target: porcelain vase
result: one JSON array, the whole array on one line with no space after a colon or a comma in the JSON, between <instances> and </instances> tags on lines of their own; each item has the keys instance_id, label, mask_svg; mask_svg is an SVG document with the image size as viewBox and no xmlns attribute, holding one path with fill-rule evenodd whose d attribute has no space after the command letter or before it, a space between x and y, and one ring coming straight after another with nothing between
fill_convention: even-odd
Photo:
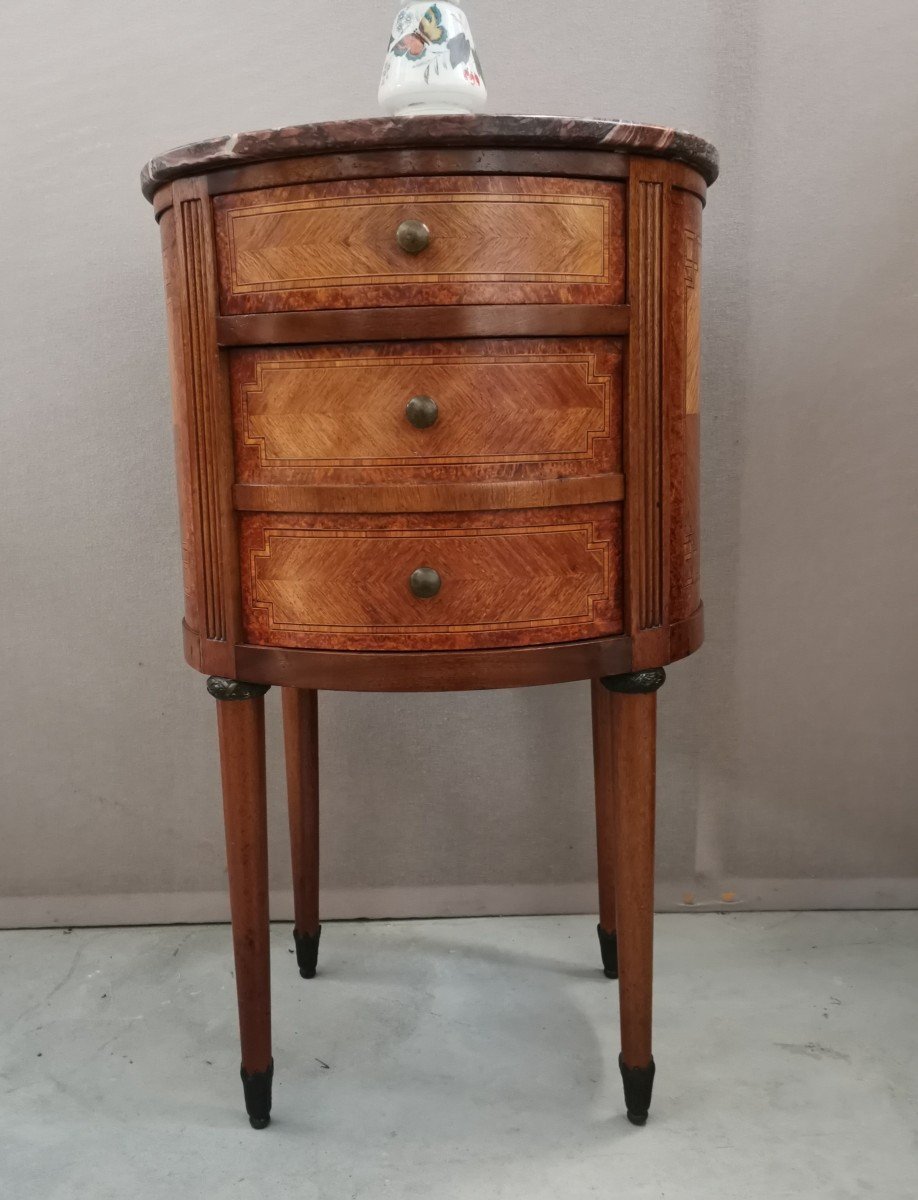
<instances>
[{"instance_id":1,"label":"porcelain vase","mask_svg":"<svg viewBox=\"0 0 918 1200\"><path fill-rule=\"evenodd\" d=\"M440 113L469 113L482 111L487 99L487 92L467 17L457 3L447 0L433 4L422 1L403 5L394 21L379 89L379 103L387 112L397 115L426 115Z\"/></svg>"}]
</instances>

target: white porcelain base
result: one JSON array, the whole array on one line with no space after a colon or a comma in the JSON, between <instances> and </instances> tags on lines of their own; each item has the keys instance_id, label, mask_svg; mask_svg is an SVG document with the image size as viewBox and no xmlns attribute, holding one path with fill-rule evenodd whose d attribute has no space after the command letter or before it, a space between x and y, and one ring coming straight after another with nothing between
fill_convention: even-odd
<instances>
[{"instance_id":1,"label":"white porcelain base","mask_svg":"<svg viewBox=\"0 0 918 1200\"><path fill-rule=\"evenodd\" d=\"M416 103L395 110L395 116L408 116L412 117L419 116L457 114L471 115L472 110L465 106L444 104Z\"/></svg>"}]
</instances>

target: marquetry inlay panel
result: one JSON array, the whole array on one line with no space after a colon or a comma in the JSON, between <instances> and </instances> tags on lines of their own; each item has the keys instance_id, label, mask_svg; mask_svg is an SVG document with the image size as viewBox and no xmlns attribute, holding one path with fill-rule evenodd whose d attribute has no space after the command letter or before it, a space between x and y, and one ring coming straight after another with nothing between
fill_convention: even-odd
<instances>
[{"instance_id":1,"label":"marquetry inlay panel","mask_svg":"<svg viewBox=\"0 0 918 1200\"><path fill-rule=\"evenodd\" d=\"M424 470L424 477L504 478L515 464L527 467L527 476L575 474L620 468L622 347L616 341L595 339L509 340L249 350L234 352L231 375L238 479L242 482L310 482L318 478L351 482L405 480ZM406 407L412 396L432 397L439 413L433 426L417 430L406 417Z\"/></svg>"},{"instance_id":2,"label":"marquetry inlay panel","mask_svg":"<svg viewBox=\"0 0 918 1200\"><path fill-rule=\"evenodd\" d=\"M470 514L427 514L410 517L285 517L263 514L242 518L244 620L248 641L260 645L349 649L379 649L507 646L564 641L620 631L620 506L599 506ZM442 578L442 589L433 599L418 599L409 589L409 578L416 567L433 567Z\"/></svg>"},{"instance_id":3,"label":"marquetry inlay panel","mask_svg":"<svg viewBox=\"0 0 918 1200\"><path fill-rule=\"evenodd\" d=\"M537 303L621 303L624 289L624 194L622 184L537 177L435 177L363 180L269 188L214 198L223 312L231 314L322 308L345 308L395 305ZM406 218L423 222L430 230L430 244L419 254L406 253L396 241L396 229Z\"/></svg>"}]
</instances>

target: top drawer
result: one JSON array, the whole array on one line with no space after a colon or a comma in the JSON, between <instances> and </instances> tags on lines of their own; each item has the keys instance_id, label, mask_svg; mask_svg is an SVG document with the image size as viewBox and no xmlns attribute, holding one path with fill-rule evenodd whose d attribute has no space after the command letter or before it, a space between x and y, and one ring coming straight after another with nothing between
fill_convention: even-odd
<instances>
[{"instance_id":1,"label":"top drawer","mask_svg":"<svg viewBox=\"0 0 918 1200\"><path fill-rule=\"evenodd\" d=\"M219 196L214 199L221 311L228 314L443 304L616 304L624 301L624 193L622 184L537 177L434 176L287 186ZM413 245L400 230L408 221L424 227Z\"/></svg>"}]
</instances>

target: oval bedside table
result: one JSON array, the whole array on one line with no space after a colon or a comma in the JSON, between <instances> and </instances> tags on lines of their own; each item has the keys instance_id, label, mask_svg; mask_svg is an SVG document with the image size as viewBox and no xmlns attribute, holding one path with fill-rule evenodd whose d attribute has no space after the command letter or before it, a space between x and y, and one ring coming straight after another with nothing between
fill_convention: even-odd
<instances>
[{"instance_id":1,"label":"oval bedside table","mask_svg":"<svg viewBox=\"0 0 918 1200\"><path fill-rule=\"evenodd\" d=\"M718 169L715 149L693 136L658 127L543 117L441 116L422 119L374 119L264 131L194 144L151 161L141 183L161 225L170 342L185 586L184 653L216 697L246 1108L256 1129L269 1124L272 1075L263 695L271 684L282 687L295 899L295 943L301 975L315 975L319 942L317 693L323 689L385 692L499 688L591 681L599 875L599 941L604 974L619 979L622 1075L629 1120L646 1122L654 1073L651 1020L656 695L668 664L694 651L703 640L699 579L699 281L702 206Z\"/></svg>"}]
</instances>

